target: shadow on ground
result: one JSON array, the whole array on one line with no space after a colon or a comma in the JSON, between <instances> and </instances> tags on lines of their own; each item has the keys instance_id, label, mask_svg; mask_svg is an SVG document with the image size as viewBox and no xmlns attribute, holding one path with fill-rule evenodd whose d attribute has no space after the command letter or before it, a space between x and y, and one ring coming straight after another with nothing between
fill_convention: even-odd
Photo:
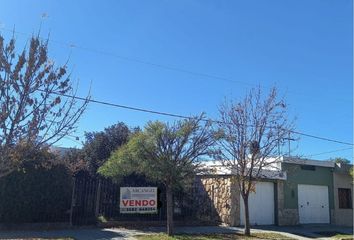
<instances>
[{"instance_id":1,"label":"shadow on ground","mask_svg":"<svg viewBox=\"0 0 354 240\"><path fill-rule=\"evenodd\" d=\"M73 238L76 240L99 240L97 239L103 240L108 239L106 240L115 239L125 239L129 235L127 232L113 229L72 229L68 230L64 230L44 231L18 231L0 232L0 239L15 239L38 238L63 238L68 237Z\"/></svg>"}]
</instances>

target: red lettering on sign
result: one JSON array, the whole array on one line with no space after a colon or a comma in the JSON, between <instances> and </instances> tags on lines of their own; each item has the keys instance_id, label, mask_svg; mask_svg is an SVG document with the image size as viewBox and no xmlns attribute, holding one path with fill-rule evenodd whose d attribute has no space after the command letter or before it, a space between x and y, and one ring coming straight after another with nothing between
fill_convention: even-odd
<instances>
[{"instance_id":1,"label":"red lettering on sign","mask_svg":"<svg viewBox=\"0 0 354 240\"><path fill-rule=\"evenodd\" d=\"M156 205L156 201L154 200L122 200L123 206L132 206L130 207L137 206L154 206Z\"/></svg>"}]
</instances>

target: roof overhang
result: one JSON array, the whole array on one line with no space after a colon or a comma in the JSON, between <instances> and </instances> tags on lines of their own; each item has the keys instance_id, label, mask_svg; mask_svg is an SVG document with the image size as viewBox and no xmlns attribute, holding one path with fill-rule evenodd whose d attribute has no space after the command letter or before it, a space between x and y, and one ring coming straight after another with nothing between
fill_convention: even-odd
<instances>
[{"instance_id":1,"label":"roof overhang","mask_svg":"<svg viewBox=\"0 0 354 240\"><path fill-rule=\"evenodd\" d=\"M287 163L301 165L308 165L324 167L333 168L335 167L335 163L332 161L328 161L318 160L308 159L296 157L289 157L283 156L282 158L282 162Z\"/></svg>"}]
</instances>

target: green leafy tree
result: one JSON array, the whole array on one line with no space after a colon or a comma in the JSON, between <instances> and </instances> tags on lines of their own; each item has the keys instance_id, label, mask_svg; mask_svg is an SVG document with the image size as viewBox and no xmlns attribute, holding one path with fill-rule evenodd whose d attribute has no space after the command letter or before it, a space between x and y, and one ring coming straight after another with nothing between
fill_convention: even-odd
<instances>
[{"instance_id":1,"label":"green leafy tree","mask_svg":"<svg viewBox=\"0 0 354 240\"><path fill-rule=\"evenodd\" d=\"M173 199L173 193L175 189L183 188L194 180L196 172L200 170L201 162L200 157L209 153L209 148L215 143L210 128L210 124L200 117L187 120L178 121L171 125L157 121L148 123L145 127L143 131L137 133L131 138L127 144L123 146L113 153L109 160L99 169L100 173L108 177L118 178L133 173L143 174L151 179L163 183L166 189L167 217L167 233L173 236L173 210L174 206Z\"/></svg>"},{"instance_id":2,"label":"green leafy tree","mask_svg":"<svg viewBox=\"0 0 354 240\"><path fill-rule=\"evenodd\" d=\"M332 161L336 163L346 164L350 164L350 161L348 159L339 157L335 157L337 158L329 159Z\"/></svg>"},{"instance_id":3,"label":"green leafy tree","mask_svg":"<svg viewBox=\"0 0 354 240\"><path fill-rule=\"evenodd\" d=\"M83 150L84 157L88 164L88 168L92 173L96 173L97 169L106 161L107 161L113 151L117 149L121 146L128 142L129 138L133 132L138 131L138 128L130 129L124 122L119 122L113 125L106 128L102 131L98 132L89 132L84 134L86 139L84 143Z\"/></svg>"},{"instance_id":4,"label":"green leafy tree","mask_svg":"<svg viewBox=\"0 0 354 240\"><path fill-rule=\"evenodd\" d=\"M26 145L38 149L44 146L48 146L57 142L65 136L73 132L79 119L82 115L89 101L78 104L74 97L62 97L62 95L69 95L74 96L76 92L71 85L70 74L67 74L67 65L61 66L57 66L48 56L48 41L43 41L37 36L32 37L26 47L18 54L16 54L15 43L15 39L13 36L7 43L0 34L0 177L4 177L20 167L23 162L27 159L23 157L14 158L14 156L18 156L16 148Z\"/></svg>"},{"instance_id":5,"label":"green leafy tree","mask_svg":"<svg viewBox=\"0 0 354 240\"><path fill-rule=\"evenodd\" d=\"M117 123L106 128L102 131L92 132L85 132L85 138L82 149L71 149L65 152L61 158L61 161L67 166L71 173L75 174L77 172L82 170L87 171L94 175L96 174L98 168L106 161L107 161L113 151L117 149L128 141L133 132L139 131L139 129L137 128L130 129L126 124L122 122Z\"/></svg>"},{"instance_id":6,"label":"green leafy tree","mask_svg":"<svg viewBox=\"0 0 354 240\"><path fill-rule=\"evenodd\" d=\"M350 160L346 159L347 158L335 157L337 158L329 159L332 161L338 164L342 165L346 166L344 165L350 166ZM349 174L353 179L354 177L354 168L352 167L349 168L348 166L349 170Z\"/></svg>"}]
</instances>

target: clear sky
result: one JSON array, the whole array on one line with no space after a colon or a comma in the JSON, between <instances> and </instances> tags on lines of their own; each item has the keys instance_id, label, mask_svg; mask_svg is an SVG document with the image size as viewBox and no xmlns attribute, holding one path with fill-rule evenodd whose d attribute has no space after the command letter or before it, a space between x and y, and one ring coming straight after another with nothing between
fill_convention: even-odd
<instances>
[{"instance_id":1,"label":"clear sky","mask_svg":"<svg viewBox=\"0 0 354 240\"><path fill-rule=\"evenodd\" d=\"M41 24L41 36L46 37L50 34L49 56L59 64L63 64L70 55L69 65L73 72L73 80L79 80L79 95L85 96L91 83L91 94L94 99L143 108L186 115L206 112L209 117L217 118L217 107L225 97L241 99L252 86L261 85L266 92L271 85L276 85L289 104L290 117L297 116L296 127L298 131L353 143L353 0L265 0L222 1L208 0L162 0L140 1L133 0L101 1L74 1L70 0L56 1L26 1L2 0L0 10L0 31L6 37L10 36L9 30L15 27L18 46L21 50L32 33L37 33ZM76 135L81 137L85 131L98 131L120 120L131 126L142 126L149 120L173 121L175 119L94 104L91 104L79 124ZM291 143L298 154L316 159L326 159L337 156L352 159L353 151L349 149L326 154L316 154L351 147L349 146L303 137L296 143ZM79 146L70 136L61 142L60 146ZM167 67L183 69L187 71L201 73L200 75L170 69ZM208 77L201 74L212 75L219 78Z\"/></svg>"}]
</instances>

